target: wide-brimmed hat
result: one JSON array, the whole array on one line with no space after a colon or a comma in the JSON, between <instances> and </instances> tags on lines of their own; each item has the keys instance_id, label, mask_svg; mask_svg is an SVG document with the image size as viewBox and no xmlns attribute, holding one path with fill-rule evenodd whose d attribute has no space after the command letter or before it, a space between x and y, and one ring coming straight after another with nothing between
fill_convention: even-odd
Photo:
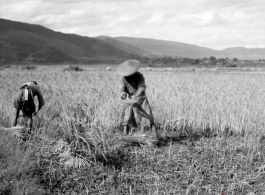
<instances>
[{"instance_id":1,"label":"wide-brimmed hat","mask_svg":"<svg viewBox=\"0 0 265 195\"><path fill-rule=\"evenodd\" d=\"M141 65L141 63L137 60L128 60L124 62L119 65L117 69L117 73L121 76L129 76L133 74L138 71Z\"/></svg>"}]
</instances>

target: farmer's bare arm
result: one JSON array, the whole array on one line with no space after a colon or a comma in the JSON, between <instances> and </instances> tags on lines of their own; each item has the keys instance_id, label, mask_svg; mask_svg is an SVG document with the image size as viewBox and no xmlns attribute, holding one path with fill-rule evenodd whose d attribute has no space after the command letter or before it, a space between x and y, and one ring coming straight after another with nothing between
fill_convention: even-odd
<instances>
[{"instance_id":1,"label":"farmer's bare arm","mask_svg":"<svg viewBox=\"0 0 265 195\"><path fill-rule=\"evenodd\" d=\"M44 101L42 94L40 93L38 96L39 106L38 110L40 110L44 105L45 104Z\"/></svg>"},{"instance_id":2,"label":"farmer's bare arm","mask_svg":"<svg viewBox=\"0 0 265 195\"><path fill-rule=\"evenodd\" d=\"M19 111L21 110L17 108L13 108L12 118L11 125L13 127L17 125L17 120L19 116Z\"/></svg>"},{"instance_id":3,"label":"farmer's bare arm","mask_svg":"<svg viewBox=\"0 0 265 195\"><path fill-rule=\"evenodd\" d=\"M38 90L37 88L36 93L38 100L38 104L39 102L38 108L35 113L32 114L34 115L38 114L37 113L44 105L45 104L44 101L43 97L39 89Z\"/></svg>"}]
</instances>

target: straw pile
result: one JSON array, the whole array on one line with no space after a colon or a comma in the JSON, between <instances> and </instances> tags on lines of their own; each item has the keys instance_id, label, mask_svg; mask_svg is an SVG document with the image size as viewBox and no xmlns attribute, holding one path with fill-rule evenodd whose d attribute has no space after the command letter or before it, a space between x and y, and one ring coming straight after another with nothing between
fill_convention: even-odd
<instances>
[{"instance_id":1,"label":"straw pile","mask_svg":"<svg viewBox=\"0 0 265 195\"><path fill-rule=\"evenodd\" d=\"M132 146L138 146L142 145L149 146L154 146L158 141L158 137L155 135L151 134L141 133L142 134L137 134L124 136L116 137L113 141L113 145L110 147L113 149L122 148Z\"/></svg>"},{"instance_id":2,"label":"straw pile","mask_svg":"<svg viewBox=\"0 0 265 195\"><path fill-rule=\"evenodd\" d=\"M123 100L119 100L119 103L125 108L132 106L136 103L137 103L137 100L134 100L132 99L127 98Z\"/></svg>"},{"instance_id":3,"label":"straw pile","mask_svg":"<svg viewBox=\"0 0 265 195\"><path fill-rule=\"evenodd\" d=\"M145 145L152 146L159 141L157 135L153 135L152 133L141 133L143 132L132 135L130 135L118 137L114 140L114 142L116 145L116 147L122 147L140 145ZM135 105L133 104L137 104L137 102L141 99L146 97L144 96L134 99L127 98L124 100L120 100L120 104L125 108L131 107Z\"/></svg>"},{"instance_id":4,"label":"straw pile","mask_svg":"<svg viewBox=\"0 0 265 195\"><path fill-rule=\"evenodd\" d=\"M0 127L0 131L4 131L9 133L14 136L19 137L23 137L23 135L27 130L28 129L24 126L17 126L8 128L2 127Z\"/></svg>"}]
</instances>

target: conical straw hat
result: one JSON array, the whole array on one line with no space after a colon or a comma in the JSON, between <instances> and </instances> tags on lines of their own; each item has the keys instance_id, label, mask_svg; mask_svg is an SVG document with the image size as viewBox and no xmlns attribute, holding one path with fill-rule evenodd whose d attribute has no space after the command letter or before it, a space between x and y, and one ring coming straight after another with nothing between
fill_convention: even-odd
<instances>
[{"instance_id":1,"label":"conical straw hat","mask_svg":"<svg viewBox=\"0 0 265 195\"><path fill-rule=\"evenodd\" d=\"M124 62L119 65L117 69L117 73L121 76L129 76L133 74L138 71L141 65L141 63L139 61L135 60L128 60Z\"/></svg>"}]
</instances>

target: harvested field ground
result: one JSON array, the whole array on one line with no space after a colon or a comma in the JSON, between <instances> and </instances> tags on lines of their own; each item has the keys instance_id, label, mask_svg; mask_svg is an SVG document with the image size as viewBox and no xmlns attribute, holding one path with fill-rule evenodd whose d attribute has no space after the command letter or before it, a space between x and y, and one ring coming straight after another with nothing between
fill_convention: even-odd
<instances>
[{"instance_id":1,"label":"harvested field ground","mask_svg":"<svg viewBox=\"0 0 265 195\"><path fill-rule=\"evenodd\" d=\"M153 194L219 195L265 194L265 166L264 162L265 152L265 98L265 78L261 70L247 70L203 69L153 70L141 69L146 79L148 97L159 129L160 139L154 141L148 134L123 137L121 133L121 117L122 105L118 103L119 99L119 79L115 73L115 67L107 71L103 65L98 68L83 67L84 71L65 71L63 67L39 67L34 70L23 70L16 68L8 68L0 71L0 126L9 128L12 108L12 97L19 86L23 83L30 80L36 80L39 84L45 100L46 104L34 119L34 133L29 141L23 142L15 138L8 131L0 131L0 194L28 195L33 194Z\"/></svg>"}]
</instances>

